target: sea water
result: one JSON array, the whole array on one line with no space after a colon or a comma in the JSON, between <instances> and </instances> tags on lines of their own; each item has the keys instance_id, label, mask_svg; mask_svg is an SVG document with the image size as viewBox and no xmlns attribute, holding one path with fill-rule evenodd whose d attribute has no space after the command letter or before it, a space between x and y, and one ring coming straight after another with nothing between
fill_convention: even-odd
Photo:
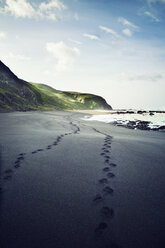
<instances>
[{"instance_id":1,"label":"sea water","mask_svg":"<svg viewBox=\"0 0 165 248\"><path fill-rule=\"evenodd\" d=\"M102 111L102 114L98 115L89 116L89 115L84 117L83 119L87 121L98 121L116 125L119 126L123 126L134 129L153 130L165 131L165 111L146 111L128 110L122 111L124 110L112 110L110 111Z\"/></svg>"}]
</instances>

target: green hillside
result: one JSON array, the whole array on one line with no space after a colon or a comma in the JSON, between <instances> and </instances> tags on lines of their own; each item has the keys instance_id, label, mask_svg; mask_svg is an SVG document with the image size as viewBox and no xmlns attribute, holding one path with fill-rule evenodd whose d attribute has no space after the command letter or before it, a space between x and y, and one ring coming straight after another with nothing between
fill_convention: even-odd
<instances>
[{"instance_id":1,"label":"green hillside","mask_svg":"<svg viewBox=\"0 0 165 248\"><path fill-rule=\"evenodd\" d=\"M10 71L11 70L7 67L0 61L0 110L37 110L56 109L61 110L84 109L111 109L111 106L107 104L105 100L102 97L91 94L80 93L76 92L68 92L56 90L49 86L43 84L29 83L20 79Z\"/></svg>"},{"instance_id":2,"label":"green hillside","mask_svg":"<svg viewBox=\"0 0 165 248\"><path fill-rule=\"evenodd\" d=\"M51 106L54 108L55 105L57 109L89 109L108 108L109 106L105 101L104 99L98 96L90 94L86 94L75 92L68 92L56 90L46 85L42 84L36 84L32 83L33 87L40 92L40 93L44 106Z\"/></svg>"}]
</instances>

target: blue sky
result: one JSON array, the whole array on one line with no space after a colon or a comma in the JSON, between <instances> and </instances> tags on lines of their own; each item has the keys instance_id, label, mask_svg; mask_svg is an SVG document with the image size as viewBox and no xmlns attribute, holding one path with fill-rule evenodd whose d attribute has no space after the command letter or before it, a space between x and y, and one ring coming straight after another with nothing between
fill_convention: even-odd
<instances>
[{"instance_id":1,"label":"blue sky","mask_svg":"<svg viewBox=\"0 0 165 248\"><path fill-rule=\"evenodd\" d=\"M103 96L114 108L132 108L165 109L165 15L165 0L56 0L40 0L36 1L32 0L0 0L0 59L16 73L19 77L31 82L45 83L57 89L74 91L89 92Z\"/></svg>"}]
</instances>

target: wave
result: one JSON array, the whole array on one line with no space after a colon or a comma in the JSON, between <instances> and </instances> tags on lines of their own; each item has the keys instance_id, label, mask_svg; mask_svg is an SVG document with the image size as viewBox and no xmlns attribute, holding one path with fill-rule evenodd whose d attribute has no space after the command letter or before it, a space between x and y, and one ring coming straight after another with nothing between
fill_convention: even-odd
<instances>
[{"instance_id":1,"label":"wave","mask_svg":"<svg viewBox=\"0 0 165 248\"><path fill-rule=\"evenodd\" d=\"M104 112L103 111L101 115L85 116L82 120L91 121L99 121L111 124L118 126L123 126L132 129L148 130L161 131L165 131L165 111L155 111L135 110L117 110L119 111L111 110L113 111L108 111Z\"/></svg>"}]
</instances>

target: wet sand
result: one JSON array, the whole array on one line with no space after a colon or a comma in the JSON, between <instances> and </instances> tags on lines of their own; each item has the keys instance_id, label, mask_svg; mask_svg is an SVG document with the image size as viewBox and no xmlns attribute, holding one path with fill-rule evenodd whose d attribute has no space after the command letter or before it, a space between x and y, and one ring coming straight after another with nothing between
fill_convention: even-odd
<instances>
[{"instance_id":1,"label":"wet sand","mask_svg":"<svg viewBox=\"0 0 165 248\"><path fill-rule=\"evenodd\" d=\"M98 122L88 122L81 120L83 113L52 111L51 112L1 113L0 118L0 209L0 247L5 248L108 248L120 247L127 248L165 248L165 240L164 236L165 222L165 133L150 131L131 130Z\"/></svg>"}]
</instances>

